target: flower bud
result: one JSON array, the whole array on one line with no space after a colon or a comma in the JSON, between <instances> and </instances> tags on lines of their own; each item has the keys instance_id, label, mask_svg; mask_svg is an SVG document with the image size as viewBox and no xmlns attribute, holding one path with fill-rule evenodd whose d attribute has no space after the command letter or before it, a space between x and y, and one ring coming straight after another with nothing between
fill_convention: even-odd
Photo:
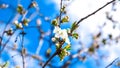
<instances>
[{"instance_id":1,"label":"flower bud","mask_svg":"<svg viewBox=\"0 0 120 68\"><path fill-rule=\"evenodd\" d=\"M57 18L56 20L55 18L52 22L52 25L57 26L58 24Z\"/></svg>"},{"instance_id":2,"label":"flower bud","mask_svg":"<svg viewBox=\"0 0 120 68\"><path fill-rule=\"evenodd\" d=\"M18 4L17 11L18 13L22 14L23 12L23 6L20 4Z\"/></svg>"},{"instance_id":3,"label":"flower bud","mask_svg":"<svg viewBox=\"0 0 120 68\"><path fill-rule=\"evenodd\" d=\"M24 25L27 26L28 26L28 24L30 20L28 19L24 19L23 22Z\"/></svg>"},{"instance_id":4,"label":"flower bud","mask_svg":"<svg viewBox=\"0 0 120 68\"><path fill-rule=\"evenodd\" d=\"M12 35L13 33L13 29L11 27L7 32L6 30L7 35Z\"/></svg>"},{"instance_id":5,"label":"flower bud","mask_svg":"<svg viewBox=\"0 0 120 68\"><path fill-rule=\"evenodd\" d=\"M31 7L36 7L37 5L38 4L34 1L33 1L30 6Z\"/></svg>"},{"instance_id":6,"label":"flower bud","mask_svg":"<svg viewBox=\"0 0 120 68\"><path fill-rule=\"evenodd\" d=\"M67 22L69 22L69 18L70 17L66 16L62 19L62 23Z\"/></svg>"}]
</instances>

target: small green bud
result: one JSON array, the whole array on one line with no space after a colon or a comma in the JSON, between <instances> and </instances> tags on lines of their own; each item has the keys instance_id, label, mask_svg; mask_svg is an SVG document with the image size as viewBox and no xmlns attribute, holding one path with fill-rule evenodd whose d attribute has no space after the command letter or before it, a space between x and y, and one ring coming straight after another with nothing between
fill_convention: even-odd
<instances>
[{"instance_id":1,"label":"small green bud","mask_svg":"<svg viewBox=\"0 0 120 68\"><path fill-rule=\"evenodd\" d=\"M48 56L49 57L51 52L51 48L48 48L46 52L46 56Z\"/></svg>"},{"instance_id":2,"label":"small green bud","mask_svg":"<svg viewBox=\"0 0 120 68\"><path fill-rule=\"evenodd\" d=\"M66 53L64 49L62 49L62 50L58 55L60 59L60 61L64 61L63 60L66 55Z\"/></svg>"},{"instance_id":3,"label":"small green bud","mask_svg":"<svg viewBox=\"0 0 120 68\"><path fill-rule=\"evenodd\" d=\"M52 21L52 25L57 26L58 26L58 22L57 19L55 19Z\"/></svg>"},{"instance_id":4,"label":"small green bud","mask_svg":"<svg viewBox=\"0 0 120 68\"><path fill-rule=\"evenodd\" d=\"M67 7L63 6L60 11L61 11L61 12L66 14L65 8Z\"/></svg>"},{"instance_id":5,"label":"small green bud","mask_svg":"<svg viewBox=\"0 0 120 68\"><path fill-rule=\"evenodd\" d=\"M105 45L107 40L106 39L102 39L102 43Z\"/></svg>"},{"instance_id":6,"label":"small green bud","mask_svg":"<svg viewBox=\"0 0 120 68\"><path fill-rule=\"evenodd\" d=\"M95 49L92 45L88 50L90 53L94 53L95 51Z\"/></svg>"},{"instance_id":7,"label":"small green bud","mask_svg":"<svg viewBox=\"0 0 120 68\"><path fill-rule=\"evenodd\" d=\"M51 54L49 53L51 53L51 49L49 48L48 47L47 53Z\"/></svg>"},{"instance_id":8,"label":"small green bud","mask_svg":"<svg viewBox=\"0 0 120 68\"><path fill-rule=\"evenodd\" d=\"M68 22L69 22L69 18L70 17L66 16L61 20L63 22L61 23Z\"/></svg>"},{"instance_id":9,"label":"small green bud","mask_svg":"<svg viewBox=\"0 0 120 68\"><path fill-rule=\"evenodd\" d=\"M17 11L18 13L22 14L23 12L23 6L20 4L18 4Z\"/></svg>"},{"instance_id":10,"label":"small green bud","mask_svg":"<svg viewBox=\"0 0 120 68\"><path fill-rule=\"evenodd\" d=\"M22 27L22 23L18 23L17 19L15 22L14 20L14 23L16 27L16 28L21 29L22 29L23 25Z\"/></svg>"},{"instance_id":11,"label":"small green bud","mask_svg":"<svg viewBox=\"0 0 120 68\"><path fill-rule=\"evenodd\" d=\"M13 34L13 31L11 27L7 32L6 30L7 35L10 36Z\"/></svg>"},{"instance_id":12,"label":"small green bud","mask_svg":"<svg viewBox=\"0 0 120 68\"><path fill-rule=\"evenodd\" d=\"M62 62L65 57L66 55L67 57L70 53L67 51L65 50L67 49L62 49L60 53L58 55L60 59L60 62L61 60Z\"/></svg>"},{"instance_id":13,"label":"small green bud","mask_svg":"<svg viewBox=\"0 0 120 68\"><path fill-rule=\"evenodd\" d=\"M27 26L28 26L29 20L30 19L24 19L23 22L24 25Z\"/></svg>"},{"instance_id":14,"label":"small green bud","mask_svg":"<svg viewBox=\"0 0 120 68\"><path fill-rule=\"evenodd\" d=\"M37 5L38 4L34 1L33 1L30 6L30 9L32 7L36 7Z\"/></svg>"},{"instance_id":15,"label":"small green bud","mask_svg":"<svg viewBox=\"0 0 120 68\"><path fill-rule=\"evenodd\" d=\"M71 50L71 45L69 44L65 46L64 49L68 51L69 50Z\"/></svg>"}]
</instances>

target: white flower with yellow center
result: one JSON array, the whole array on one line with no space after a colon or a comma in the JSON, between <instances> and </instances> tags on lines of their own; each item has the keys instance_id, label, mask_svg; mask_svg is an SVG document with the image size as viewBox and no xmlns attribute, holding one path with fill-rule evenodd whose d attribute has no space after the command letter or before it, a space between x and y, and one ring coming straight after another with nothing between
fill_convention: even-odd
<instances>
[{"instance_id":1,"label":"white flower with yellow center","mask_svg":"<svg viewBox=\"0 0 120 68\"><path fill-rule=\"evenodd\" d=\"M55 32L55 37L58 38L63 38L61 39L66 40L64 41L68 44L70 44L69 37L68 39L68 34L66 29L62 29L57 26L56 26L53 32L54 34Z\"/></svg>"}]
</instances>

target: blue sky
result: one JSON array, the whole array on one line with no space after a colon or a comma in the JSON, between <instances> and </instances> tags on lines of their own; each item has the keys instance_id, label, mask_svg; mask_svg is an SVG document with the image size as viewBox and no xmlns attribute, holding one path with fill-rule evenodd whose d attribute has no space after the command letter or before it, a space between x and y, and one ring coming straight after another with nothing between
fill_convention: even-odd
<instances>
[{"instance_id":1,"label":"blue sky","mask_svg":"<svg viewBox=\"0 0 120 68\"><path fill-rule=\"evenodd\" d=\"M102 29L104 34L103 37L104 38L108 37L106 35L110 33L114 34L113 35L113 37L117 37L115 36L120 35L120 33L119 29L114 30L110 27L112 27L112 23L110 21L106 20L105 12L111 12L111 15L113 15L113 18L119 22L119 18L118 17L120 16L119 13L120 9L117 7L120 6L120 5L118 2L117 5L118 6L114 7L118 9L116 12L112 12L111 9L111 5L108 6L101 11L81 23L79 28L75 31L79 33L80 37L78 40L72 39L71 38L72 45L71 54L74 54L83 46L79 45L79 41L83 42L86 48L84 52L85 52L92 43L93 42L92 37L91 35L95 35L101 30L97 27L100 26L105 22L107 22L110 23L106 27ZM37 13L35 10L34 8L29 9L28 13L26 16L26 18L32 18L28 26L36 26L36 20L41 20L41 29L49 34L54 29L51 25L50 21L56 17L56 15L59 15L59 7L60 1L58 0L36 0L37 4L38 2L39 12L40 14ZM111 62L116 58L120 56L119 54L120 50L119 49L120 47L119 43L117 44L113 44L113 46L111 46L107 45L100 48L95 54L96 55L87 55L87 60L83 62L81 61L77 61L80 60L76 58L71 61L72 64L69 65L69 68L103 68ZM61 28L69 28L72 23L72 22L77 21L81 18L92 12L98 8L103 5L110 0L99 0L99 2L98 4L98 0L86 1L88 0L76 0L72 1L72 0L68 2L65 2L65 4L67 3L71 4L67 7L67 15L71 16L70 17L70 22L67 24L63 24ZM45 57L46 51L50 46L52 51L51 56L55 51L55 46L50 43L51 41L40 40L40 43L39 40L40 34L37 28L28 28L30 29L25 29L26 34L25 37L24 45L28 51L27 52L31 54L35 54L38 53L41 57L44 62L49 58ZM12 22L17 18L13 18L18 14L19 18L23 17L19 15L16 11L17 6L18 4L18 0L10 1L12 0L0 0L0 4L2 4L4 3L9 5L8 8L4 9L0 9L0 21L4 22L3 23L2 25L0 25L1 32L2 30L2 26L3 28L5 23L6 24L10 19L10 23L14 23ZM7 51L7 48L6 48L2 55L2 59L1 57L0 62L1 63L8 61L10 62L10 68L13 68L14 63L12 63L12 59L14 59L16 63L15 65L19 65L22 66L21 60L20 59L21 57L18 52L11 51ZM69 57L67 57L61 62L58 56L55 56L51 62L53 66L55 66L59 68ZM31 61L27 63L28 67L29 68L39 68L38 64L37 66L38 61L36 61L29 57L27 57L26 60ZM30 4L31 0L19 0L19 3L23 5L26 10L29 4ZM19 32L18 30L16 33L8 44L11 44L8 46L12 46L14 43L13 39L14 40L15 40L16 36ZM53 36L53 34L46 36L47 34L45 35L45 39L46 39L50 40L50 36ZM99 57L97 57L102 55L106 55L108 57L102 59ZM45 21L45 17L46 19L47 17L51 19L50 20L49 22ZM37 14L33 17L29 17L33 14L31 13L35 13L35 11ZM20 36L17 42L17 44L21 45L20 42ZM10 57L14 55L18 55L13 58ZM9 28L10 27L14 28L13 24L12 26L7 27ZM7 39L6 34L4 38ZM40 47L40 52L38 48L38 47ZM41 14L44 16L40 16L40 15ZM98 66L97 64L96 62L98 62ZM114 66L111 68L115 68ZM38 50L39 52L36 51ZM19 47L20 49L20 46ZM30 64L32 65L29 65Z\"/></svg>"}]
</instances>

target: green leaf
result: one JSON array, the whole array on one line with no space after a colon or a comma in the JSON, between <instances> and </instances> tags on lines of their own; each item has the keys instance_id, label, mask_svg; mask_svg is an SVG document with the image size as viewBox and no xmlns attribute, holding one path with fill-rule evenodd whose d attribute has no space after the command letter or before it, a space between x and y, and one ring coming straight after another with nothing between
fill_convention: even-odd
<instances>
[{"instance_id":1,"label":"green leaf","mask_svg":"<svg viewBox=\"0 0 120 68\"><path fill-rule=\"evenodd\" d=\"M70 53L66 50L70 50L70 45L67 45L66 47L62 49L60 53L58 55L60 59L60 61L64 61L62 60L66 57L64 56L68 56Z\"/></svg>"},{"instance_id":2,"label":"green leaf","mask_svg":"<svg viewBox=\"0 0 120 68\"><path fill-rule=\"evenodd\" d=\"M58 55L60 59L60 61L64 61L63 60L66 55L66 52L63 48L62 50Z\"/></svg>"},{"instance_id":3,"label":"green leaf","mask_svg":"<svg viewBox=\"0 0 120 68\"><path fill-rule=\"evenodd\" d=\"M63 48L67 50L67 51L70 50L71 50L71 45L67 44L69 45L67 45Z\"/></svg>"},{"instance_id":4,"label":"green leaf","mask_svg":"<svg viewBox=\"0 0 120 68\"><path fill-rule=\"evenodd\" d=\"M2 67L4 68L8 68L9 64L8 60Z\"/></svg>"},{"instance_id":5,"label":"green leaf","mask_svg":"<svg viewBox=\"0 0 120 68\"><path fill-rule=\"evenodd\" d=\"M78 27L77 22L76 20L72 25L71 28L71 32L72 32Z\"/></svg>"},{"instance_id":6,"label":"green leaf","mask_svg":"<svg viewBox=\"0 0 120 68\"><path fill-rule=\"evenodd\" d=\"M73 38L78 39L79 36L78 33L73 33L72 36Z\"/></svg>"}]
</instances>

